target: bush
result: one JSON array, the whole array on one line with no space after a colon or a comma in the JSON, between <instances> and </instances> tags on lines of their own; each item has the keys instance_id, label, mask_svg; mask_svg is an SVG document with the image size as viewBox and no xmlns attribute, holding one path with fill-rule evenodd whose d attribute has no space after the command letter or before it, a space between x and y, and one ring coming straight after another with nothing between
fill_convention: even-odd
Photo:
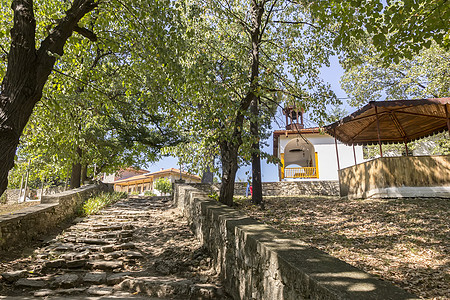
<instances>
[{"instance_id":1,"label":"bush","mask_svg":"<svg viewBox=\"0 0 450 300\"><path fill-rule=\"evenodd\" d=\"M98 212L105 207L114 203L120 200L121 199L126 197L126 193L122 192L111 192L107 193L103 192L91 198L90 198L83 204L82 209L82 215L86 216L94 214Z\"/></svg>"},{"instance_id":2,"label":"bush","mask_svg":"<svg viewBox=\"0 0 450 300\"><path fill-rule=\"evenodd\" d=\"M169 179L167 178L159 178L155 183L155 189L159 191L163 194L171 193L172 191L172 185Z\"/></svg>"},{"instance_id":3,"label":"bush","mask_svg":"<svg viewBox=\"0 0 450 300\"><path fill-rule=\"evenodd\" d=\"M6 190L0 197L0 204L6 204L7 200Z\"/></svg>"},{"instance_id":4,"label":"bush","mask_svg":"<svg viewBox=\"0 0 450 300\"><path fill-rule=\"evenodd\" d=\"M149 196L152 197L157 195L153 192L151 191L150 191L145 191L144 194L144 196Z\"/></svg>"}]
</instances>

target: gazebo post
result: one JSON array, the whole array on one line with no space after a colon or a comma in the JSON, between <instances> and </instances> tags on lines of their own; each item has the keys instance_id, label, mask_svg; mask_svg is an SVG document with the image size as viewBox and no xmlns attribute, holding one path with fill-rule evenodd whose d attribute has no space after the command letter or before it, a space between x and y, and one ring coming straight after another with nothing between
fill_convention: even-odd
<instances>
[{"instance_id":1,"label":"gazebo post","mask_svg":"<svg viewBox=\"0 0 450 300\"><path fill-rule=\"evenodd\" d=\"M446 115L447 123L447 127L449 135L450 135L450 117L449 106L450 106L449 104L445 104L444 107Z\"/></svg>"},{"instance_id":2,"label":"gazebo post","mask_svg":"<svg viewBox=\"0 0 450 300\"><path fill-rule=\"evenodd\" d=\"M379 147L380 152L380 156L383 157L382 147L380 135L380 131L379 120L377 106L374 106L375 110L376 119L377 123L377 132Z\"/></svg>"},{"instance_id":3,"label":"gazebo post","mask_svg":"<svg viewBox=\"0 0 450 300\"><path fill-rule=\"evenodd\" d=\"M338 148L336 136L336 131L334 128L334 133L335 145L337 161L338 170L338 174L339 190L339 196L342 197L343 197L342 192L341 182L340 167L339 159Z\"/></svg>"},{"instance_id":4,"label":"gazebo post","mask_svg":"<svg viewBox=\"0 0 450 300\"><path fill-rule=\"evenodd\" d=\"M357 161L356 157L355 146L356 145L352 144L354 159L355 163L355 167L357 165Z\"/></svg>"},{"instance_id":5,"label":"gazebo post","mask_svg":"<svg viewBox=\"0 0 450 300\"><path fill-rule=\"evenodd\" d=\"M338 148L336 136L336 133L334 132L335 147L337 160L338 171L340 171L340 164L339 159Z\"/></svg>"},{"instance_id":6,"label":"gazebo post","mask_svg":"<svg viewBox=\"0 0 450 300\"><path fill-rule=\"evenodd\" d=\"M406 139L405 138L404 142L406 154L406 156L409 156L409 153Z\"/></svg>"}]
</instances>

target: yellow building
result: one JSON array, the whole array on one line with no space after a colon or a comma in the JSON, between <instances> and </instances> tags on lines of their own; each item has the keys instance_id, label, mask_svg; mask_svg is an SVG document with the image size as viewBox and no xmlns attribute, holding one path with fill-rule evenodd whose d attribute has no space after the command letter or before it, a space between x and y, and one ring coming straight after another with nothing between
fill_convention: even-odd
<instances>
[{"instance_id":1,"label":"yellow building","mask_svg":"<svg viewBox=\"0 0 450 300\"><path fill-rule=\"evenodd\" d=\"M125 192L129 193L136 192L140 194L146 191L150 191L156 194L159 193L153 188L154 182L161 178L167 178L172 183L181 178L187 183L200 183L202 179L198 176L186 172L182 172L178 169L170 168L151 173L142 174L119 180L113 182L114 186L114 190L120 192Z\"/></svg>"}]
</instances>

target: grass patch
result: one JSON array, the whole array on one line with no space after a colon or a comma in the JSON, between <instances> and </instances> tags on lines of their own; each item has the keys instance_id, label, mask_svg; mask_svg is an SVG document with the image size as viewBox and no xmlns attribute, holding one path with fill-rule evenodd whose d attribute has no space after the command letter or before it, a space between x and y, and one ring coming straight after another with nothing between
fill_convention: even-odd
<instances>
[{"instance_id":1,"label":"grass patch","mask_svg":"<svg viewBox=\"0 0 450 300\"><path fill-rule=\"evenodd\" d=\"M82 215L87 216L94 214L98 212L102 209L114 203L127 196L127 194L123 192L103 192L91 198L90 198L83 204L82 209Z\"/></svg>"},{"instance_id":2,"label":"grass patch","mask_svg":"<svg viewBox=\"0 0 450 300\"><path fill-rule=\"evenodd\" d=\"M153 197L157 195L153 192L151 191L150 191L145 191L144 194L144 196L148 196Z\"/></svg>"}]
</instances>

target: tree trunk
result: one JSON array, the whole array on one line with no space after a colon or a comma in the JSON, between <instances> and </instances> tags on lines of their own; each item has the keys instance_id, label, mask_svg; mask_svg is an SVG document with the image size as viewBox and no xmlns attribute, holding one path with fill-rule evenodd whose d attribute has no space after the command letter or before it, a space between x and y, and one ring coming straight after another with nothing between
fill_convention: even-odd
<instances>
[{"instance_id":1,"label":"tree trunk","mask_svg":"<svg viewBox=\"0 0 450 300\"><path fill-rule=\"evenodd\" d=\"M252 202L256 204L262 204L262 190L261 175L260 152L259 137L258 116L259 118L258 102L259 98L256 94L259 84L258 80L259 74L259 55L261 35L261 26L262 16L264 12L264 4L260 3L256 0L253 0L251 9L252 21L252 29L251 33L252 47L252 54L251 93L250 111L251 115L250 130L252 137L256 139L252 146Z\"/></svg>"},{"instance_id":2,"label":"tree trunk","mask_svg":"<svg viewBox=\"0 0 450 300\"><path fill-rule=\"evenodd\" d=\"M77 188L80 187L81 183L82 173L82 166L81 162L77 162L72 164L72 169L70 185L71 189ZM77 147L76 152L78 156L78 157L81 161L82 154L82 152L81 148Z\"/></svg>"},{"instance_id":3,"label":"tree trunk","mask_svg":"<svg viewBox=\"0 0 450 300\"><path fill-rule=\"evenodd\" d=\"M240 144L236 144L231 142L222 142L220 145L221 150L222 172L222 184L221 182L219 201L231 207L233 203L234 190L234 186L236 173L238 169L238 151Z\"/></svg>"},{"instance_id":4,"label":"tree trunk","mask_svg":"<svg viewBox=\"0 0 450 300\"><path fill-rule=\"evenodd\" d=\"M210 160L208 166L204 172L203 171L201 182L203 183L207 183L212 184L214 181L214 175L212 171L211 170L214 166L215 156L213 155L210 156Z\"/></svg>"},{"instance_id":5,"label":"tree trunk","mask_svg":"<svg viewBox=\"0 0 450 300\"><path fill-rule=\"evenodd\" d=\"M72 189L80 187L81 183L81 170L82 168L81 163L75 163L73 164L72 165L72 169L70 183L70 188Z\"/></svg>"},{"instance_id":6,"label":"tree trunk","mask_svg":"<svg viewBox=\"0 0 450 300\"><path fill-rule=\"evenodd\" d=\"M214 179L214 175L211 171L210 167L207 167L207 170L203 172L202 178L201 181L203 183L207 183L212 184Z\"/></svg>"},{"instance_id":7,"label":"tree trunk","mask_svg":"<svg viewBox=\"0 0 450 300\"><path fill-rule=\"evenodd\" d=\"M22 193L23 186L24 176L23 174L22 176L21 182L20 184L19 195L17 201L18 202L20 202L21 197Z\"/></svg>"},{"instance_id":8,"label":"tree trunk","mask_svg":"<svg viewBox=\"0 0 450 300\"><path fill-rule=\"evenodd\" d=\"M81 173L81 185L83 185L87 180L87 168L88 168L87 164L83 164L82 166Z\"/></svg>"},{"instance_id":9,"label":"tree trunk","mask_svg":"<svg viewBox=\"0 0 450 300\"><path fill-rule=\"evenodd\" d=\"M14 12L13 28L11 30L11 44L8 56L8 63L6 73L1 85L0 96L0 196L6 190L8 182L8 173L14 164L14 159L20 137L36 103L41 99L43 88L51 72L56 61L54 54L63 55L63 48L67 40L71 36L74 29L78 28L78 23L81 18L97 6L96 0L78 0L73 2L73 6L67 11L66 15L42 42L40 48L36 50L35 36L36 24L32 0L13 0L11 7Z\"/></svg>"},{"instance_id":10,"label":"tree trunk","mask_svg":"<svg viewBox=\"0 0 450 300\"><path fill-rule=\"evenodd\" d=\"M40 192L39 201L42 201L43 194L44 190L44 181L46 180L42 179L41 183L41 187Z\"/></svg>"},{"instance_id":11,"label":"tree trunk","mask_svg":"<svg viewBox=\"0 0 450 300\"><path fill-rule=\"evenodd\" d=\"M250 126L250 130L252 137L257 140L252 144L252 155L251 153L252 161L252 202L255 204L262 205L262 189L261 170L260 149L259 138L258 115L259 115L258 108L258 98L255 96L251 103L250 110L253 117Z\"/></svg>"},{"instance_id":12,"label":"tree trunk","mask_svg":"<svg viewBox=\"0 0 450 300\"><path fill-rule=\"evenodd\" d=\"M29 166L28 166L24 187L23 203L24 202L25 202L27 195L28 183L29 175L30 169L29 171ZM22 202L20 198L19 201L20 202Z\"/></svg>"}]
</instances>

